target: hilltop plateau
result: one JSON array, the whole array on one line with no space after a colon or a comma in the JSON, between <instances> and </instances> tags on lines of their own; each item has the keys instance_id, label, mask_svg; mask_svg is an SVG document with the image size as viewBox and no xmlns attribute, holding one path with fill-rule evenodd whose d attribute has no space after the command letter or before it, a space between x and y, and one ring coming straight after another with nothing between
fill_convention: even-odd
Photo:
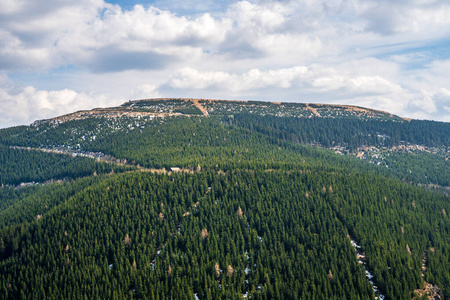
<instances>
[{"instance_id":1,"label":"hilltop plateau","mask_svg":"<svg viewBox=\"0 0 450 300\"><path fill-rule=\"evenodd\" d=\"M347 105L316 104L312 103L273 102L232 100L203 99L185 98L152 98L154 99L131 100L118 107L106 108L99 108L87 111L81 111L58 117L47 120L36 121L36 125L43 122L64 122L70 120L77 120L92 117L112 117L129 116L133 117L142 116L162 116L201 115L207 116L214 115L218 116L231 115L238 113L249 113L263 116L267 115L283 117L297 117L310 118L314 117L325 118L351 118L385 120L400 121L409 119L403 119L387 112L355 106Z\"/></svg>"}]
</instances>

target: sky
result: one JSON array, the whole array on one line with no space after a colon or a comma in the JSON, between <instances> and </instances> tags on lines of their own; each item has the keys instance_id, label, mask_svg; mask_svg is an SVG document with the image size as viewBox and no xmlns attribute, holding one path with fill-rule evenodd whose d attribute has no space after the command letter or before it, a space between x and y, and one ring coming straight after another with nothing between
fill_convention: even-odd
<instances>
[{"instance_id":1,"label":"sky","mask_svg":"<svg viewBox=\"0 0 450 300\"><path fill-rule=\"evenodd\" d=\"M0 0L0 128L29 124L34 121L84 109L117 106L129 100L159 97L173 97L254 100L357 105L387 111L405 117L450 122L450 0L271 0L223 1L163 0L146 1L132 0Z\"/></svg>"}]
</instances>

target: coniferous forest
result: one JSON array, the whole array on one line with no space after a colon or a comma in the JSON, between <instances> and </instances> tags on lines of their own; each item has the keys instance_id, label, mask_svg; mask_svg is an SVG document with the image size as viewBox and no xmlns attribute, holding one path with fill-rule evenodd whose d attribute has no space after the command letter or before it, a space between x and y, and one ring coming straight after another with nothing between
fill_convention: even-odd
<instances>
[{"instance_id":1,"label":"coniferous forest","mask_svg":"<svg viewBox=\"0 0 450 300\"><path fill-rule=\"evenodd\" d=\"M372 299L418 299L433 295L444 299L450 297L450 201L447 193L450 180L448 154L450 132L448 123L420 121L403 122L398 119L366 120L352 117L332 118L296 118L246 112L242 114L221 113L216 106L206 118L196 107L174 101L128 103L124 107L138 106L139 112L155 111L154 105L169 103L176 115L154 116L87 117L56 122L45 122L0 130L0 298L5 299ZM339 144L351 149L361 147L392 147L403 143L436 150L421 153L385 152L382 164L371 163L349 155L340 155L326 148ZM431 184L438 188L425 188Z\"/></svg>"}]
</instances>

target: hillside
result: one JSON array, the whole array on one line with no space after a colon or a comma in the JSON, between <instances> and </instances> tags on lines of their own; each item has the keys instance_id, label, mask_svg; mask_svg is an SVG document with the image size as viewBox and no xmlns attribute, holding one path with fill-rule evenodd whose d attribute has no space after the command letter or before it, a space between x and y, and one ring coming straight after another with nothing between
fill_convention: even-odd
<instances>
[{"instance_id":1,"label":"hillside","mask_svg":"<svg viewBox=\"0 0 450 300\"><path fill-rule=\"evenodd\" d=\"M450 123L409 120L384 112L353 106L194 99L148 99L127 102L118 107L78 112L22 126L0 130L0 297L6 299L22 298L183 299L329 299L410 299L426 293L442 299L450 296L450 202L447 194L450 183Z\"/></svg>"},{"instance_id":2,"label":"hillside","mask_svg":"<svg viewBox=\"0 0 450 300\"><path fill-rule=\"evenodd\" d=\"M441 122L412 120L406 120L386 112L352 106L272 102L210 100L200 99L150 99L146 100L129 101L118 107L82 111L47 120L40 120L27 127L16 127L2 131L2 144L11 147L30 147L94 157L107 155L130 160L151 168L170 167L181 163L185 167L197 167L192 158L200 155L195 147L215 145L219 147L232 145L222 135L219 145L208 132L187 138L185 134L180 135L179 128L168 126L168 132L164 134L164 119L174 117L206 117L195 120L204 120L208 125L204 126L191 120L188 125L183 120L171 121L181 126L191 126L190 130L209 131L208 124L224 123L229 125L236 135L240 128L263 135L270 145L284 143L293 144L312 145L331 150L339 154L354 156L373 164L389 169L388 173L406 181L436 187L450 187L450 179L448 174L450 151L450 124ZM148 135L160 135L156 140L176 147L166 151L172 152L176 151L181 156L170 156L174 162L166 158L157 159L158 155L142 157L145 152L157 153L161 145L149 144ZM163 136L176 137L179 141L171 142ZM231 141L235 147L240 146L239 142ZM381 167L377 172L386 173ZM197 158L197 164L205 161ZM248 156L255 158L256 152Z\"/></svg>"},{"instance_id":3,"label":"hillside","mask_svg":"<svg viewBox=\"0 0 450 300\"><path fill-rule=\"evenodd\" d=\"M292 103L233 100L200 99L186 98L155 98L153 99L148 99L129 101L123 104L119 107L107 108L99 108L88 111L81 111L47 120L38 121L34 124L49 122L64 122L70 120L77 120L90 117L151 116L160 116L201 115L208 116L217 115L221 116L242 113L251 113L264 116L264 115L288 117L296 117L311 118L315 117L324 118L350 118L384 120L401 121L410 119L403 119L387 112L349 105L339 105L304 103Z\"/></svg>"}]
</instances>

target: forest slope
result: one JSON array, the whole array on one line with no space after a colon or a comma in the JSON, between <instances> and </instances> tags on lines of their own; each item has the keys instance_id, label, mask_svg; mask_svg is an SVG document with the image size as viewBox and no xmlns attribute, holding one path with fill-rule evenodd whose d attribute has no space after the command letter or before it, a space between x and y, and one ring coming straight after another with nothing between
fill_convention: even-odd
<instances>
[{"instance_id":1,"label":"forest slope","mask_svg":"<svg viewBox=\"0 0 450 300\"><path fill-rule=\"evenodd\" d=\"M427 190L416 186L425 175L434 183L445 187L449 182L448 163L449 132L447 123L404 120L384 112L338 106L175 99L128 102L121 107L83 112L0 131L1 176L0 207L0 291L2 298L102 298L115 299L134 298L155 299L160 298L241 299L245 296L260 299L370 299L376 296L365 272L373 274L372 281L386 299L411 299L426 282L438 286L442 297L450 297L450 202L445 193ZM406 146L420 142L423 147L436 148L438 152L382 152L381 156L389 167L311 146L316 143L324 147L327 138L334 147L381 147ZM350 237L357 241L365 255L365 266L359 263ZM424 175L407 177L413 162L421 160L414 171ZM46 183L18 188L17 183L31 181ZM421 276L424 253L427 257L425 276ZM159 174L148 170L164 168L167 172ZM48 152L53 149L64 154Z\"/></svg>"}]
</instances>

